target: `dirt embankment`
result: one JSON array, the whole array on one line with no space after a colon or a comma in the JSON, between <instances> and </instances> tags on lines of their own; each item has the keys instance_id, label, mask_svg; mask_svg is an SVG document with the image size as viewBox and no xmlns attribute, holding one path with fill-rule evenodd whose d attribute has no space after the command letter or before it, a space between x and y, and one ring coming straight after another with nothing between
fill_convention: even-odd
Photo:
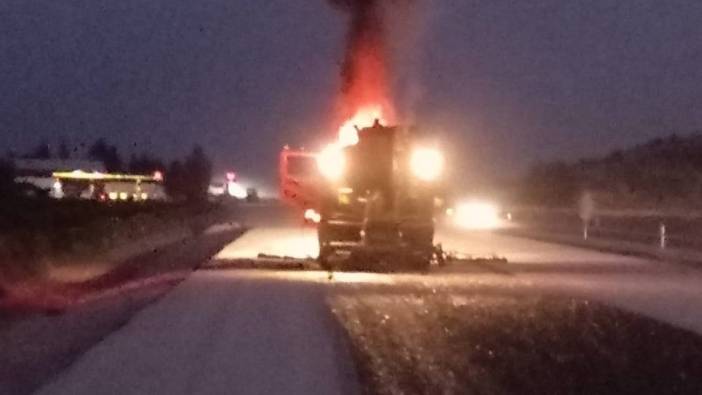
<instances>
[{"instance_id":1,"label":"dirt embankment","mask_svg":"<svg viewBox=\"0 0 702 395\"><path fill-rule=\"evenodd\" d=\"M3 217L0 221L0 284L52 275L52 269L76 266L101 271L103 266L109 265L161 245L167 244L200 232L226 214L226 210L221 206L205 205L196 207L155 203L147 204L124 203L110 204L87 201L42 201L21 200L8 203L2 210Z\"/></svg>"},{"instance_id":2,"label":"dirt embankment","mask_svg":"<svg viewBox=\"0 0 702 395\"><path fill-rule=\"evenodd\" d=\"M24 304L11 309L4 309L0 299L0 347L3 351L3 362L0 366L0 394L31 394L65 370L87 351L130 320L139 311L166 293L187 276L189 272L207 260L241 232L235 228L218 227L217 232L207 232L189 239L162 247L158 251L145 253L131 258L120 266L117 270L83 283L66 286L55 293L45 292L43 299L23 300ZM39 307L51 307L51 314L45 314ZM51 306L45 305L52 302L62 302Z\"/></svg>"},{"instance_id":3,"label":"dirt embankment","mask_svg":"<svg viewBox=\"0 0 702 395\"><path fill-rule=\"evenodd\" d=\"M63 221L60 227L48 220L45 228L32 223L20 230L2 233L0 247L0 307L19 304L38 304L42 306L63 305L87 292L117 285L151 270L156 274L163 270L151 264L156 258L177 245L196 239L214 224L229 223L236 216L231 207L215 205L205 205L200 207L165 205L143 206L139 207L117 206L94 207L92 202L69 202L67 206L53 206L54 212L39 214L44 221L67 215L65 211L78 216L80 210L77 204L87 204L83 217ZM227 233L237 232L236 227L231 226L219 229ZM41 242L51 237L61 241L52 243Z\"/></svg>"}]
</instances>

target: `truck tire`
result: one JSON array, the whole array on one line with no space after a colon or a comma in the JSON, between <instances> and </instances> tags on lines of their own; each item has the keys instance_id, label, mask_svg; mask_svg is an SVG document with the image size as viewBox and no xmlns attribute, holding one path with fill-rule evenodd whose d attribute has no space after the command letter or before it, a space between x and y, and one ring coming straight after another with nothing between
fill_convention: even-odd
<instances>
[{"instance_id":1,"label":"truck tire","mask_svg":"<svg viewBox=\"0 0 702 395\"><path fill-rule=\"evenodd\" d=\"M330 271L333 269L329 259L334 253L334 249L325 244L320 244L319 254L317 260L317 261L322 269L326 271Z\"/></svg>"}]
</instances>

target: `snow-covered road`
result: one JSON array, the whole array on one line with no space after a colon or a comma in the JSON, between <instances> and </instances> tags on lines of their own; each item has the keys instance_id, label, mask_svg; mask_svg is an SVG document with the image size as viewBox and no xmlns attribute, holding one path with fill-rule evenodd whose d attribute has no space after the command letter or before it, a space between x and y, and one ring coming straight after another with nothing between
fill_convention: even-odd
<instances>
[{"instance_id":1,"label":"snow-covered road","mask_svg":"<svg viewBox=\"0 0 702 395\"><path fill-rule=\"evenodd\" d=\"M160 301L140 312L124 327L88 352L54 382L42 390L42 394L267 394L354 393L355 383L353 367L326 305L320 286L281 279L268 279L236 271L221 272L205 271L195 274Z\"/></svg>"},{"instance_id":2,"label":"snow-covered road","mask_svg":"<svg viewBox=\"0 0 702 395\"><path fill-rule=\"evenodd\" d=\"M392 292L410 292L418 287L428 287L441 292L490 292L494 294L536 294L577 297L610 303L702 334L702 276L701 271L677 265L609 254L484 232L470 232L442 227L436 237L448 249L478 256L496 255L506 257L510 263L456 263L444 268L435 268L429 275L409 274L335 273L333 278L321 271L247 270L218 269L198 271L163 298L135 315L128 324L91 349L55 380L42 389L41 394L141 393L145 394L226 393L277 393L296 394L319 393L354 393L357 388L353 366L338 328L331 317L326 300L336 293L354 294L383 288ZM316 254L315 232L297 225L261 223L226 247L214 258L214 262L253 258L259 253L303 257Z\"/></svg>"}]
</instances>

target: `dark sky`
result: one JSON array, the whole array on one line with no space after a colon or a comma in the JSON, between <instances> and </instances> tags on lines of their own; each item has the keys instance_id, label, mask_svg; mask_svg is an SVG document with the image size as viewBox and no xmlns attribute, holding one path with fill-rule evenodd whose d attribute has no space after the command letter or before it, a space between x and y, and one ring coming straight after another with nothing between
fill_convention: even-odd
<instances>
[{"instance_id":1,"label":"dark sky","mask_svg":"<svg viewBox=\"0 0 702 395\"><path fill-rule=\"evenodd\" d=\"M195 142L202 144L221 169L233 168L250 177L273 180L278 151L283 144L315 146L329 133L329 123L339 85L338 72L344 45L345 17L321 0L59 0L5 0L0 3L0 145L22 152L46 139L55 144L61 136L74 144L89 143L101 135L118 144L123 153L153 151L168 158L184 154ZM401 44L411 55L402 56L400 91L411 93L414 120L440 136L466 180L493 174L514 174L536 159L568 158L601 153L671 132L689 132L702 128L702 2L666 0L519 1L417 0L419 15L409 23L421 32Z\"/></svg>"}]
</instances>

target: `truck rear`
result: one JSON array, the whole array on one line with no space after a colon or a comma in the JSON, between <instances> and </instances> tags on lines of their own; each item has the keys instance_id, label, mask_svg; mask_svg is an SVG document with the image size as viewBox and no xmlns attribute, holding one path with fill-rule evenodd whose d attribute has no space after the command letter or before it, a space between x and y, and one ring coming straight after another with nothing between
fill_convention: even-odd
<instances>
[{"instance_id":1,"label":"truck rear","mask_svg":"<svg viewBox=\"0 0 702 395\"><path fill-rule=\"evenodd\" d=\"M433 241L435 224L434 217L444 159L438 150L421 145L411 129L399 127L385 127L376 122L373 126L358 131L358 143L352 146L329 148L318 157L319 167L324 186L320 189L318 234L320 250L319 261L324 268L331 268L340 258L353 264L362 264L362 269L379 270L427 270L435 253Z\"/></svg>"}]
</instances>

